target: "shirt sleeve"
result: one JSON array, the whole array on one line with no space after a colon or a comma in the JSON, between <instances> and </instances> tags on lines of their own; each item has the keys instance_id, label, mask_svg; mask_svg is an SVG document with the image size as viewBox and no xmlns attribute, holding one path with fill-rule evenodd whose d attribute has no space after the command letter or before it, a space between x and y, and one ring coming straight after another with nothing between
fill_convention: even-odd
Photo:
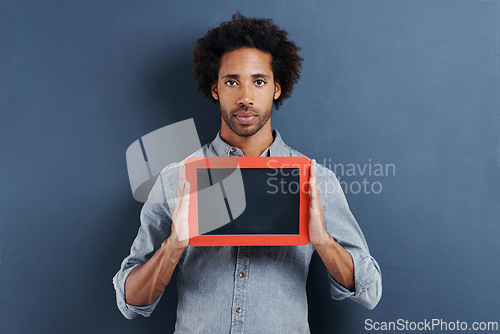
<instances>
[{"instance_id":1,"label":"shirt sleeve","mask_svg":"<svg viewBox=\"0 0 500 334\"><path fill-rule=\"evenodd\" d=\"M176 205L167 201L173 201L172 196L166 196L166 193L172 189L171 184L178 181L172 182L172 177L167 177L168 174L175 175L175 173L165 173L167 167L160 175L154 185L150 193L147 201L142 208L140 216L141 224L137 235L130 249L130 253L123 261L119 270L113 278L113 283L116 293L116 300L118 308L127 319L133 319L139 314L146 317L149 317L160 300L161 296L153 304L145 306L136 306L126 303L125 292L125 283L130 273L135 267L148 261L159 248L164 240L170 235L172 218L169 205Z\"/></svg>"},{"instance_id":2,"label":"shirt sleeve","mask_svg":"<svg viewBox=\"0 0 500 334\"><path fill-rule=\"evenodd\" d=\"M353 260L354 266L355 290L353 293L341 285L327 272L330 285L330 294L332 299L339 300L349 298L368 309L373 309L378 303L382 294L382 280L380 268L377 262L370 254L368 246L361 230L350 210L340 184L332 171L322 166L318 166L318 185L320 193L320 197L322 204L326 231L345 249L349 252Z\"/></svg>"}]
</instances>

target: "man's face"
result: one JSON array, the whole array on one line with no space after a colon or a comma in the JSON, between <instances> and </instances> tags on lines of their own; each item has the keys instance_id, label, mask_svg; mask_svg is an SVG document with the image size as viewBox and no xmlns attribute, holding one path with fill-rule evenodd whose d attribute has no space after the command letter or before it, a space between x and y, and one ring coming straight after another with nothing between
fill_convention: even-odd
<instances>
[{"instance_id":1,"label":"man's face","mask_svg":"<svg viewBox=\"0 0 500 334\"><path fill-rule=\"evenodd\" d=\"M245 137L252 136L266 125L270 126L269 120L271 115L273 100L279 98L281 91L279 83L274 81L271 64L272 56L257 49L244 47L224 54L221 58L221 63L217 82L212 85L212 96L219 101L223 120L222 127L226 126L237 135Z\"/></svg>"}]
</instances>

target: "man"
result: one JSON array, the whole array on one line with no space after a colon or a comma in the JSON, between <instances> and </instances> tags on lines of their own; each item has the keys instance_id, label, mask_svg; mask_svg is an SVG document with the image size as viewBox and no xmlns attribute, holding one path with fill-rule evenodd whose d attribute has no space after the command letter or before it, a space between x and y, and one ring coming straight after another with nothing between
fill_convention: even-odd
<instances>
[{"instance_id":1,"label":"man","mask_svg":"<svg viewBox=\"0 0 500 334\"><path fill-rule=\"evenodd\" d=\"M337 179L331 171L312 160L310 182L310 213L309 230L310 242L307 246L267 247L191 247L187 239L187 219L190 185L186 182L184 162L169 165L162 172L141 212L141 227L131 249L131 253L124 261L114 280L119 308L128 319L138 315L149 316L157 304L176 267L179 265L176 333L308 333L306 283L310 260L314 251L318 252L328 271L331 298L339 299L349 298L370 309L376 306L381 296L381 274L377 263L370 255L363 234L350 211ZM284 99L290 96L294 84L298 79L302 59L297 55L298 47L286 38L287 32L280 29L269 20L247 18L237 13L230 22L225 22L210 31L198 41L194 54L194 72L201 91L221 105L221 130L213 142L190 156L303 156L284 143L278 131L271 129L271 115L273 102L277 110Z\"/></svg>"}]
</instances>

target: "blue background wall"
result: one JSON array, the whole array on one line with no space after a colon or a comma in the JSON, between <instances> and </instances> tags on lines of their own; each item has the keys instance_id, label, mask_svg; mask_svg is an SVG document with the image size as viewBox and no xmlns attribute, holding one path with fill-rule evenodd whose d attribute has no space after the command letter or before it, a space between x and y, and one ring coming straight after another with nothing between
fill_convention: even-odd
<instances>
[{"instance_id":1,"label":"blue background wall","mask_svg":"<svg viewBox=\"0 0 500 334\"><path fill-rule=\"evenodd\" d=\"M0 333L119 333L172 332L174 323L176 294L172 286L151 318L128 321L118 312L111 279L128 251L139 225L138 216L141 206L131 195L125 161L126 148L141 136L163 126L194 117L203 144L214 138L220 122L217 107L196 91L191 72L191 53L197 38L239 9L244 15L273 18L302 49L304 64L301 78L292 96L273 117L273 123L290 145L326 164L395 164L395 176L339 175L349 185L360 181L379 182L384 186L381 194L346 193L348 201L383 272L384 295L376 310L367 311L349 301L330 301L321 262L316 257L309 277L310 317L312 333L362 333L365 319L380 321L439 319L447 321L500 321L499 259L500 253L500 125L499 2L495 1L315 1L288 1L220 1L213 3L170 1L29 1L1 1L0 8Z\"/></svg>"}]
</instances>

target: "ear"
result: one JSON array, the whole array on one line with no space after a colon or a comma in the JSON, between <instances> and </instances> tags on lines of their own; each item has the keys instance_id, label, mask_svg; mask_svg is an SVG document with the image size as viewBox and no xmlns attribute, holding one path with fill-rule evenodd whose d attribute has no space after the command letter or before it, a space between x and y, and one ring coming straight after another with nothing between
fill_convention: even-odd
<instances>
[{"instance_id":1,"label":"ear","mask_svg":"<svg viewBox=\"0 0 500 334\"><path fill-rule=\"evenodd\" d=\"M274 96L274 100L278 99L281 94L281 86L279 82L280 81L276 81L275 83Z\"/></svg>"},{"instance_id":2,"label":"ear","mask_svg":"<svg viewBox=\"0 0 500 334\"><path fill-rule=\"evenodd\" d=\"M212 83L211 90L212 97L216 100L218 100L219 99L217 87L217 82L213 82L215 83Z\"/></svg>"}]
</instances>

